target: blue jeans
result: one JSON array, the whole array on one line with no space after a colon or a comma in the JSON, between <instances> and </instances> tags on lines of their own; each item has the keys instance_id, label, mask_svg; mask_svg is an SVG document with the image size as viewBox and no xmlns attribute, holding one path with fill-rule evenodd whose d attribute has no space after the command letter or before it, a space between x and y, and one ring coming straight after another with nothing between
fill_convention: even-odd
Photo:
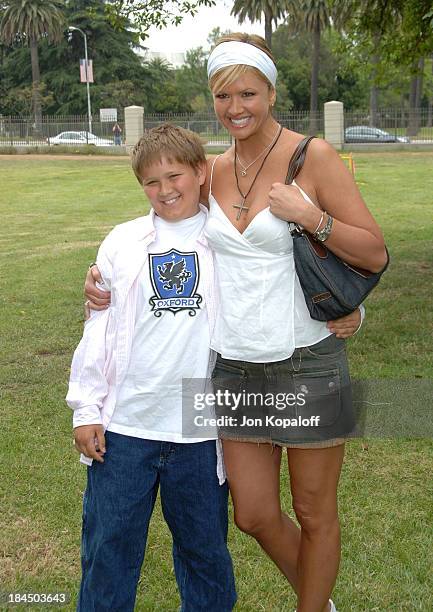
<instances>
[{"instance_id":1,"label":"blue jeans","mask_svg":"<svg viewBox=\"0 0 433 612\"><path fill-rule=\"evenodd\" d=\"M88 482L83 502L82 563L82 577L77 610L81 612L128 612L134 610L136 591L145 550L149 524L159 487L163 514L173 536L173 557L175 573L181 599L181 612L224 612L232 610L236 600L232 562L226 545L228 522L227 508L228 492L227 484L219 485L216 473L216 456L215 441L182 444L148 440L106 432L107 451L102 464L95 461L88 469Z\"/></svg>"}]
</instances>

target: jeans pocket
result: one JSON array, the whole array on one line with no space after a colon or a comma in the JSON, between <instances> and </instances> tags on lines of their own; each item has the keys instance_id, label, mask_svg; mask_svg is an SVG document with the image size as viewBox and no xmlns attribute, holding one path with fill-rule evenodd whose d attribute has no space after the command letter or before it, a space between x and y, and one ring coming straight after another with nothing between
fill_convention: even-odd
<instances>
[{"instance_id":1,"label":"jeans pocket","mask_svg":"<svg viewBox=\"0 0 433 612\"><path fill-rule=\"evenodd\" d=\"M247 382L247 374L245 369L225 363L217 360L212 376L213 393L220 398L215 405L215 416L222 421L219 427L219 435L229 432L234 435L239 435L238 427L242 421L244 413L247 408L244 404L244 399ZM234 422L229 421L231 417L234 417Z\"/></svg>"},{"instance_id":2,"label":"jeans pocket","mask_svg":"<svg viewBox=\"0 0 433 612\"><path fill-rule=\"evenodd\" d=\"M246 372L243 368L224 363L224 362L217 361L212 374L211 379L213 384L214 390L222 390L226 389L232 392L239 393L244 386L246 378Z\"/></svg>"},{"instance_id":3,"label":"jeans pocket","mask_svg":"<svg viewBox=\"0 0 433 612\"><path fill-rule=\"evenodd\" d=\"M214 378L214 373L216 372L229 375L238 376L245 376L246 372L245 369L239 366L235 366L225 362L217 359L212 375L212 378Z\"/></svg>"},{"instance_id":4,"label":"jeans pocket","mask_svg":"<svg viewBox=\"0 0 433 612\"><path fill-rule=\"evenodd\" d=\"M342 409L340 373L338 368L331 368L326 370L296 373L294 375L294 381L296 397L298 398L296 405L297 416L307 420L308 419L311 425L317 427L328 427L334 425L338 420Z\"/></svg>"}]
</instances>

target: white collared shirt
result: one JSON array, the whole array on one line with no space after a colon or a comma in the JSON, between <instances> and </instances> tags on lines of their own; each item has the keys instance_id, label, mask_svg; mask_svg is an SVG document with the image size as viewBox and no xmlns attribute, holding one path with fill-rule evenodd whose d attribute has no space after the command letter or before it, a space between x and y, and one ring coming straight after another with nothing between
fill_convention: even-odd
<instances>
[{"instance_id":1,"label":"white collared shirt","mask_svg":"<svg viewBox=\"0 0 433 612\"><path fill-rule=\"evenodd\" d=\"M156 235L154 210L150 214L115 227L101 244L96 261L104 282L102 288L111 291L111 306L103 311L92 311L90 319L86 322L82 339L75 352L72 363L67 403L74 411L73 426L101 424L106 430L112 419L118 395L128 373L135 333L140 292L140 276L149 261L149 246L155 241ZM200 288L206 308L209 332L206 336L207 340L214 330L217 308L217 294L215 289L213 255L201 231L195 243L195 250L200 261ZM223 480L223 467L220 459L218 476ZM89 458L82 456L81 461L88 464L92 462ZM208 376L213 366L213 358L209 360ZM207 208L200 206L202 213L207 216Z\"/></svg>"}]
</instances>

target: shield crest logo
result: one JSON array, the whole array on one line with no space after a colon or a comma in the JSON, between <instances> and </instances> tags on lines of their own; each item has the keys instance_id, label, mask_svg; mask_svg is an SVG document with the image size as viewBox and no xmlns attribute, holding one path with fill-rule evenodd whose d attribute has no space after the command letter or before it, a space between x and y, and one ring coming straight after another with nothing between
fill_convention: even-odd
<instances>
[{"instance_id":1,"label":"shield crest logo","mask_svg":"<svg viewBox=\"0 0 433 612\"><path fill-rule=\"evenodd\" d=\"M175 249L159 254L149 254L150 277L155 294L149 301L155 316L159 317L165 309L175 314L183 310L187 310L190 316L194 316L199 308L203 298L196 293L199 281L199 272L198 257L196 252L180 252Z\"/></svg>"}]
</instances>

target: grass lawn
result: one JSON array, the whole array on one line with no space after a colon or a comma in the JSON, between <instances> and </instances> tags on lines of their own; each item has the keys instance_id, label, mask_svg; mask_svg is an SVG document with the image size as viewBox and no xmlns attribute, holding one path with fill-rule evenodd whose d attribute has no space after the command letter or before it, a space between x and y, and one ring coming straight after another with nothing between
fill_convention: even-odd
<instances>
[{"instance_id":1,"label":"grass lawn","mask_svg":"<svg viewBox=\"0 0 433 612\"><path fill-rule=\"evenodd\" d=\"M82 287L86 267L94 258L99 242L114 224L141 215L148 207L125 158L61 160L28 159L21 157L0 159L1 210L0 257L1 345L0 368L1 495L0 536L0 591L70 592L73 601L62 609L73 610L79 581L79 550L82 493L85 485L85 473L72 446L71 414L64 401L72 352L81 337L83 300ZM348 445L340 492L343 550L341 570L334 593L339 612L428 611L433 609L431 584L432 552L432 439L351 441ZM362 333L349 342L354 377L394 379L433 379L432 329L433 325L432 271L433 267L433 152L405 153L355 154L358 183L368 204L384 230L393 262L380 287L367 301L367 318ZM257 545L231 526L230 543L236 570L240 611L293 611L296 601L289 587ZM176 611L178 601L171 559L170 536L157 506L151 527L146 558L146 569L140 580L137 611ZM282 496L285 509L291 510L287 477L282 473Z\"/></svg>"}]
</instances>

